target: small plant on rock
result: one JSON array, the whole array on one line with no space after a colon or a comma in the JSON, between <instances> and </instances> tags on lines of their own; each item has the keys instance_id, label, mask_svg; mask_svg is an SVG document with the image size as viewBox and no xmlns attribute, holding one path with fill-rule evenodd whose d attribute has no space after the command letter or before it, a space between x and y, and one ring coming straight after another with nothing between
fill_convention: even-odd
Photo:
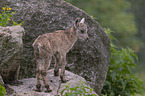
<instances>
[{"instance_id":1,"label":"small plant on rock","mask_svg":"<svg viewBox=\"0 0 145 96\"><path fill-rule=\"evenodd\" d=\"M68 84L63 86L64 87L65 87L61 92L61 96L98 96L96 94L92 94L93 90L94 89L89 88L91 87L85 86L85 82L84 81L80 81L79 85L75 87L72 88L70 87L71 83Z\"/></svg>"},{"instance_id":2,"label":"small plant on rock","mask_svg":"<svg viewBox=\"0 0 145 96\"><path fill-rule=\"evenodd\" d=\"M0 26L6 27L9 23L11 20L13 23L13 25L19 25L18 23L12 20L11 19L16 12L12 12L12 8L8 7L2 7L2 13L0 13ZM23 22L21 22L20 25L22 25L22 23L25 23Z\"/></svg>"}]
</instances>

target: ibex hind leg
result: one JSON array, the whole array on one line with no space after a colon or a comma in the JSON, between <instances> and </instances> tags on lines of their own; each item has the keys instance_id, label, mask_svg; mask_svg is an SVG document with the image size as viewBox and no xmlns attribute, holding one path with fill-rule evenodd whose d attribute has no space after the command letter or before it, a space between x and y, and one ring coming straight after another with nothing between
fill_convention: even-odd
<instances>
[{"instance_id":1,"label":"ibex hind leg","mask_svg":"<svg viewBox=\"0 0 145 96\"><path fill-rule=\"evenodd\" d=\"M40 74L38 73L36 73L37 82L36 85L36 90L35 91L41 92L41 85Z\"/></svg>"},{"instance_id":2,"label":"ibex hind leg","mask_svg":"<svg viewBox=\"0 0 145 96\"><path fill-rule=\"evenodd\" d=\"M41 90L41 69L40 68L42 64L40 63L43 63L42 59L38 58L36 60L37 65L36 74L37 81L36 86L36 91L40 92Z\"/></svg>"},{"instance_id":3,"label":"ibex hind leg","mask_svg":"<svg viewBox=\"0 0 145 96\"><path fill-rule=\"evenodd\" d=\"M50 56L46 57L44 59L44 64L43 68L41 72L42 79L46 89L48 89L44 92L52 92L52 90L50 88L47 77L47 70L49 69L52 57Z\"/></svg>"},{"instance_id":4,"label":"ibex hind leg","mask_svg":"<svg viewBox=\"0 0 145 96\"><path fill-rule=\"evenodd\" d=\"M59 53L57 51L55 55L54 53L55 62L54 69L54 76L58 76L59 74L59 66L61 62L61 58Z\"/></svg>"}]
</instances>

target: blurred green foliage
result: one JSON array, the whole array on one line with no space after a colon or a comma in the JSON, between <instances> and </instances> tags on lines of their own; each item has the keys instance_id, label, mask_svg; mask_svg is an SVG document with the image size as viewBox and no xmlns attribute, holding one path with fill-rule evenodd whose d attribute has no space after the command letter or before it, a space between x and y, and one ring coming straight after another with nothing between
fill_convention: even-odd
<instances>
[{"instance_id":1,"label":"blurred green foliage","mask_svg":"<svg viewBox=\"0 0 145 96\"><path fill-rule=\"evenodd\" d=\"M102 91L102 94L107 94L107 96L128 96L133 95L137 93L143 93L141 92L145 91L145 84L138 78L137 78L133 72L133 68L137 68L136 61L138 61L138 59L136 55L132 49L128 48L124 49L125 48L120 49L113 44L113 42L111 42L111 52L110 65L108 71L107 77ZM111 31L108 29L106 29L106 31L109 35L112 40L115 38L112 36L111 35Z\"/></svg>"},{"instance_id":2,"label":"blurred green foliage","mask_svg":"<svg viewBox=\"0 0 145 96\"><path fill-rule=\"evenodd\" d=\"M6 89L5 89L3 84L0 80L0 96L5 96L6 94Z\"/></svg>"},{"instance_id":3,"label":"blurred green foliage","mask_svg":"<svg viewBox=\"0 0 145 96\"><path fill-rule=\"evenodd\" d=\"M108 28L114 31L113 36L114 36L120 41L118 45L122 46L123 47L130 47L136 51L137 51L137 47L140 41L136 38L137 31L134 20L134 16L131 12L130 9L131 3L126 0L65 0L68 2L78 7L83 10L87 13L93 18L97 21L98 21L100 25L104 28Z\"/></svg>"},{"instance_id":4,"label":"blurred green foliage","mask_svg":"<svg viewBox=\"0 0 145 96\"><path fill-rule=\"evenodd\" d=\"M144 70L145 66L145 0L137 0L139 1L133 0L129 0L131 3L131 7L132 11L134 14L135 18L136 26L138 30L138 35L137 36L140 40L142 43L140 43L139 47L138 45L138 50L139 52L138 53L139 61L143 70Z\"/></svg>"}]
</instances>

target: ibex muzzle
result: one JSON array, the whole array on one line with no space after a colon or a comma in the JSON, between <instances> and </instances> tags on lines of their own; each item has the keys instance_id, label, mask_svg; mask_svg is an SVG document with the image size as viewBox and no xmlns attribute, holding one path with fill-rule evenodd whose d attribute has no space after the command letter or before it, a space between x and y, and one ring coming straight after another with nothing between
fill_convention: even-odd
<instances>
[{"instance_id":1,"label":"ibex muzzle","mask_svg":"<svg viewBox=\"0 0 145 96\"><path fill-rule=\"evenodd\" d=\"M74 23L74 24L70 29L64 30L59 30L52 33L48 33L38 36L38 38L34 41L33 45L35 58L36 58L37 68L36 73L37 83L36 85L37 91L42 91L40 90L41 86L41 81L40 77L41 75L44 84L47 90L46 91L46 92L50 92L52 91L48 83L47 76L47 71L49 67L51 62L52 56L55 58L55 65L54 72L54 76L58 76L59 74L59 64L62 64L61 68L61 72L60 77L62 82L64 83L68 80L65 79L65 74L66 56L67 52L72 48L74 44L77 40L77 39L81 39L84 40L88 38L87 29L87 27L85 23L85 18L83 18L79 23L79 19L77 18Z\"/></svg>"}]
</instances>

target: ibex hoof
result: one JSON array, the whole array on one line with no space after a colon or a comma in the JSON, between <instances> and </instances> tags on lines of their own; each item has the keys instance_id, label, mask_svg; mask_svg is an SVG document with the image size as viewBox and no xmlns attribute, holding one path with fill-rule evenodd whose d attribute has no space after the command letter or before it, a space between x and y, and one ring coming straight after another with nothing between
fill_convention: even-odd
<instances>
[{"instance_id":1,"label":"ibex hoof","mask_svg":"<svg viewBox=\"0 0 145 96\"><path fill-rule=\"evenodd\" d=\"M41 92L41 90L39 89L35 90L38 92Z\"/></svg>"},{"instance_id":2,"label":"ibex hoof","mask_svg":"<svg viewBox=\"0 0 145 96\"><path fill-rule=\"evenodd\" d=\"M66 80L64 76L60 76L62 84L63 83L65 83L69 81L70 80Z\"/></svg>"},{"instance_id":3,"label":"ibex hoof","mask_svg":"<svg viewBox=\"0 0 145 96\"><path fill-rule=\"evenodd\" d=\"M59 76L59 69L58 71L54 71L54 76Z\"/></svg>"},{"instance_id":4,"label":"ibex hoof","mask_svg":"<svg viewBox=\"0 0 145 96\"><path fill-rule=\"evenodd\" d=\"M59 76L59 73L54 73L54 76Z\"/></svg>"},{"instance_id":5,"label":"ibex hoof","mask_svg":"<svg viewBox=\"0 0 145 96\"><path fill-rule=\"evenodd\" d=\"M34 89L34 91L41 92L41 85L36 85L36 89Z\"/></svg>"},{"instance_id":6,"label":"ibex hoof","mask_svg":"<svg viewBox=\"0 0 145 96\"><path fill-rule=\"evenodd\" d=\"M49 85L47 85L45 86L47 90L44 92L52 92L52 90L51 90Z\"/></svg>"},{"instance_id":7,"label":"ibex hoof","mask_svg":"<svg viewBox=\"0 0 145 96\"><path fill-rule=\"evenodd\" d=\"M50 89L45 91L47 93L52 92L52 90Z\"/></svg>"},{"instance_id":8,"label":"ibex hoof","mask_svg":"<svg viewBox=\"0 0 145 96\"><path fill-rule=\"evenodd\" d=\"M33 91L41 92L41 90L36 88L37 89L33 89Z\"/></svg>"},{"instance_id":9,"label":"ibex hoof","mask_svg":"<svg viewBox=\"0 0 145 96\"><path fill-rule=\"evenodd\" d=\"M70 80L61 80L62 83L66 83Z\"/></svg>"}]
</instances>

